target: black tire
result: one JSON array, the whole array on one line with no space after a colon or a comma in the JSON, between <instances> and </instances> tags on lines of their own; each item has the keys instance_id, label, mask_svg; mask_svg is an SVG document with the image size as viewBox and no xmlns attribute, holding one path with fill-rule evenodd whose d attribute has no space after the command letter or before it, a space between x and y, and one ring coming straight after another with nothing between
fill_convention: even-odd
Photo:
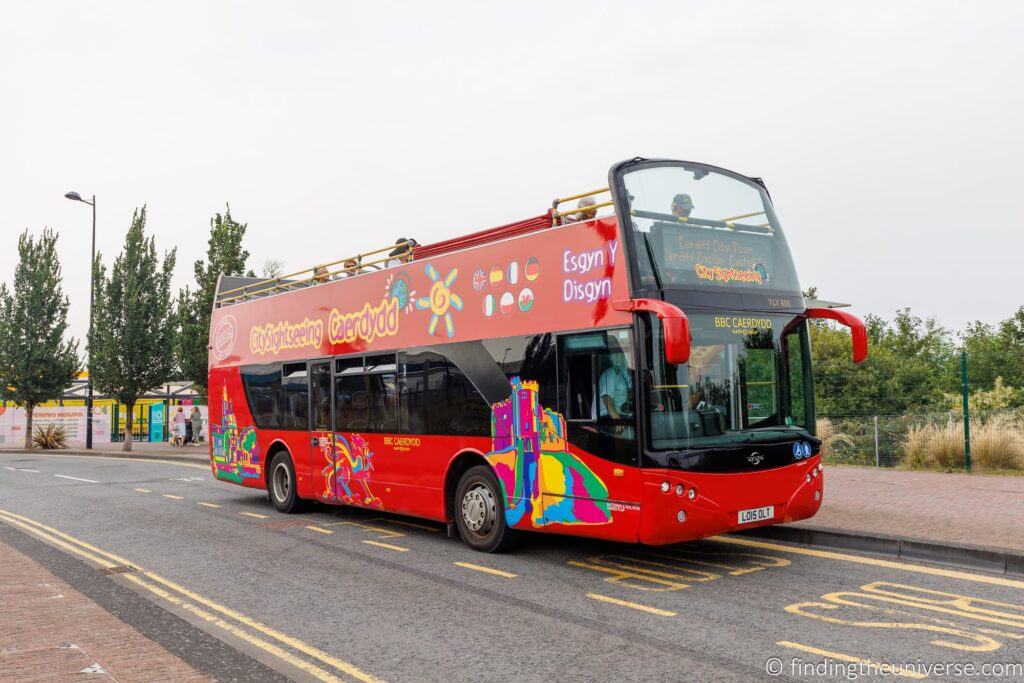
<instances>
[{"instance_id":1,"label":"black tire","mask_svg":"<svg viewBox=\"0 0 1024 683\"><path fill-rule=\"evenodd\" d=\"M303 508L304 501L298 497L296 489L296 478L294 468L289 454L285 451L281 451L272 458L267 475L267 488L269 500L278 511L287 514L300 512Z\"/></svg>"},{"instance_id":2,"label":"black tire","mask_svg":"<svg viewBox=\"0 0 1024 683\"><path fill-rule=\"evenodd\" d=\"M467 470L461 477L457 486L452 513L461 538L473 550L490 553L501 552L509 548L514 539L515 532L506 525L504 501L501 487L492 469L485 465L478 465Z\"/></svg>"}]
</instances>

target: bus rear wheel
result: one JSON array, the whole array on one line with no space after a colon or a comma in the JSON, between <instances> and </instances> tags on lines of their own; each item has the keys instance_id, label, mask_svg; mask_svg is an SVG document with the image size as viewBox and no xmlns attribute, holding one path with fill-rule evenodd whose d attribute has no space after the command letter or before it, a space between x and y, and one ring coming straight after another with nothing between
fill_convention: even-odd
<instances>
[{"instance_id":1,"label":"bus rear wheel","mask_svg":"<svg viewBox=\"0 0 1024 683\"><path fill-rule=\"evenodd\" d=\"M514 532L506 523L503 499L499 483L490 466L481 465L470 468L460 478L456 491L453 514L461 538L471 549L482 552L500 552L508 548L513 540Z\"/></svg>"},{"instance_id":2,"label":"bus rear wheel","mask_svg":"<svg viewBox=\"0 0 1024 683\"><path fill-rule=\"evenodd\" d=\"M303 501L297 496L295 471L290 457L287 452L281 451L273 458L270 464L267 489L270 501L279 512L289 514L301 511Z\"/></svg>"}]
</instances>

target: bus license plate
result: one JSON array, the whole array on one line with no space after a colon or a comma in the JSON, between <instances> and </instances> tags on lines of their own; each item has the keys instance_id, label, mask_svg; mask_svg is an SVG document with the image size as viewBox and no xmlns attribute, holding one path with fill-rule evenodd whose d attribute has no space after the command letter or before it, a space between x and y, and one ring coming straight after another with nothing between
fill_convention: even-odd
<instances>
[{"instance_id":1,"label":"bus license plate","mask_svg":"<svg viewBox=\"0 0 1024 683\"><path fill-rule=\"evenodd\" d=\"M774 516L774 506L763 507L739 511L738 516L738 523L741 524L771 520Z\"/></svg>"}]
</instances>

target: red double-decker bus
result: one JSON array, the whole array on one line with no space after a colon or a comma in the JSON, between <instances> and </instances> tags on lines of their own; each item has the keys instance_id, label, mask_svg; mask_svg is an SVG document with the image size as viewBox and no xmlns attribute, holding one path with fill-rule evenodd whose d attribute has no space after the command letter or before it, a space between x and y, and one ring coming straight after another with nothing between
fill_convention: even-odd
<instances>
[{"instance_id":1,"label":"red double-decker bus","mask_svg":"<svg viewBox=\"0 0 1024 683\"><path fill-rule=\"evenodd\" d=\"M659 545L812 516L821 505L823 479L815 421L807 319L826 317L851 327L855 363L867 354L865 326L851 314L805 303L786 241L763 182L702 163L636 158L611 167L608 188L556 200L541 216L425 246L409 240L272 280L220 277L212 318L209 359L211 466L217 479L264 490L280 512L297 512L306 501L371 508L445 522L474 550L499 551L517 531L543 531Z\"/></svg>"}]
</instances>

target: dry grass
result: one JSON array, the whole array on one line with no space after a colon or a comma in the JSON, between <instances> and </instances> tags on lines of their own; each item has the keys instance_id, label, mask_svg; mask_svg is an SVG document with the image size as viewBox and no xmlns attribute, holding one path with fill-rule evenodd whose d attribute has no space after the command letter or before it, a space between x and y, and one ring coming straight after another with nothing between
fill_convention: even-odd
<instances>
[{"instance_id":1,"label":"dry grass","mask_svg":"<svg viewBox=\"0 0 1024 683\"><path fill-rule=\"evenodd\" d=\"M828 458L833 452L834 447L838 444L843 444L851 448L855 446L854 440L847 434L837 431L832 421L828 417L823 417L816 420L816 427L817 437L822 440L821 449L821 453L824 458Z\"/></svg>"},{"instance_id":2,"label":"dry grass","mask_svg":"<svg viewBox=\"0 0 1024 683\"><path fill-rule=\"evenodd\" d=\"M962 422L950 421L945 424L925 424L910 426L901 444L907 467L921 469L959 470L965 467L964 448L964 431ZM982 470L1018 470L1024 468L1024 424L1021 420L1003 416L994 416L986 421L971 421L971 442L972 464Z\"/></svg>"},{"instance_id":3,"label":"dry grass","mask_svg":"<svg viewBox=\"0 0 1024 683\"><path fill-rule=\"evenodd\" d=\"M1024 469L1024 420L1015 420L1007 416L995 416L977 427L972 424L972 459L981 469L990 470Z\"/></svg>"}]
</instances>

